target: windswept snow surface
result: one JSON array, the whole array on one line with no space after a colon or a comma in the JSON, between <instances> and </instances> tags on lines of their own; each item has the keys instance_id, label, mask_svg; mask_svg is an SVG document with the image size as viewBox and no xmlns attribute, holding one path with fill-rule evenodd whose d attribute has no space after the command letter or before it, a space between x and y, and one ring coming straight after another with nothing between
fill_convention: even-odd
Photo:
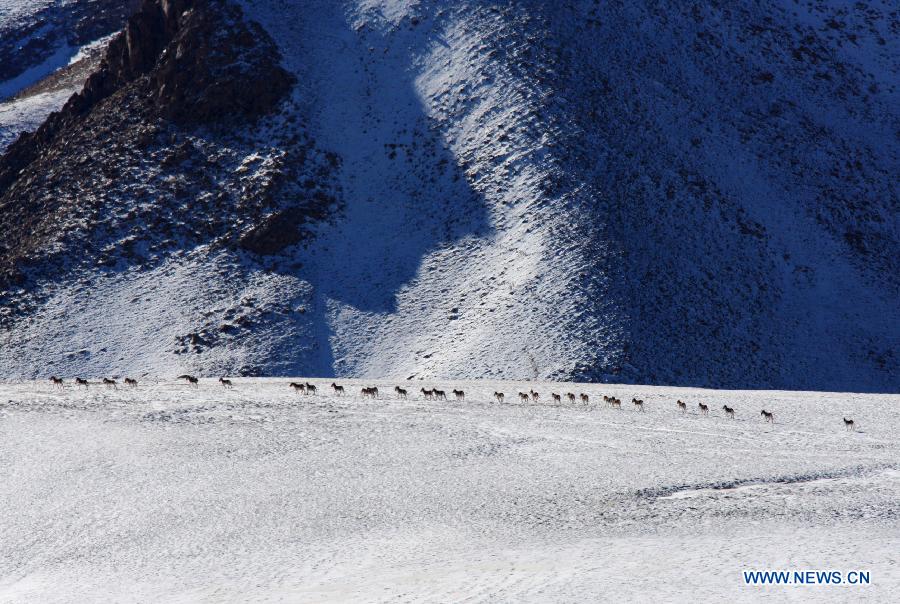
<instances>
[{"instance_id":1,"label":"windswept snow surface","mask_svg":"<svg viewBox=\"0 0 900 604\"><path fill-rule=\"evenodd\" d=\"M259 601L326 602L433 601L635 601L822 601L887 602L900 591L900 400L899 396L767 391L720 391L629 386L494 382L424 383L425 387L465 388L466 402L430 402L413 392L422 382L408 382L409 401L385 396L395 383L377 382L384 398L366 401L357 395L361 382L343 381L349 395L335 398L321 379L316 397L295 394L284 379L236 379L232 391L204 379L197 390L174 382L143 383L135 390L52 388L44 381L0 384L0 602ZM867 570L872 580L869 586L745 586L741 571L774 569ZM555 406L547 404L551 391L589 392L592 404ZM542 404L514 404L516 392L534 387L542 394ZM626 407L617 412L602 406L601 394L619 395ZM629 408L632 395L646 400L646 414ZM506 392L506 405L489 402L495 389ZM775 425L762 422L762 407L776 413ZM857 431L845 431L841 415L857 420ZM735 406L736 420L725 419L721 405ZM701 400L712 407L708 418L696 414ZM675 410L677 397L689 402L687 415Z\"/></svg>"},{"instance_id":2,"label":"windswept snow surface","mask_svg":"<svg viewBox=\"0 0 900 604\"><path fill-rule=\"evenodd\" d=\"M23 132L30 132L36 130L47 117L51 113L60 109L76 90L64 88L35 94L12 100L0 102L0 153L4 150Z\"/></svg>"}]
</instances>

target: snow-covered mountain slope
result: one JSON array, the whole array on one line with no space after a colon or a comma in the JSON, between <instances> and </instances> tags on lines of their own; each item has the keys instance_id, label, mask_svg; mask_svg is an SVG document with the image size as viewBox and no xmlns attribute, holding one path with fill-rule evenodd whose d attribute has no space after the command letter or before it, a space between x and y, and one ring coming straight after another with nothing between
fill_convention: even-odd
<instances>
[{"instance_id":1,"label":"snow-covered mountain slope","mask_svg":"<svg viewBox=\"0 0 900 604\"><path fill-rule=\"evenodd\" d=\"M333 398L326 380L317 380L318 396L297 395L284 380L237 379L230 391L209 379L195 389L173 382L141 383L136 390L52 389L49 382L0 384L0 581L0 600L7 602L476 602L648 602L721 601L889 602L900 587L897 556L900 551L900 399L896 396L814 392L732 392L689 389L545 383L424 382L425 387L464 388L466 403L359 398L360 381L343 382L349 394ZM745 586L743 570L868 570L870 585ZM552 390L589 393L593 406L512 405L517 390L539 389L545 402ZM601 394L644 398L646 413L603 407ZM506 405L489 403L494 390L506 391ZM776 412L776 423L768 424L758 415L763 408ZM844 430L842 415L858 422L854 432ZM699 401L711 405L709 417L696 414ZM676 398L689 402L689 413L678 413ZM734 421L723 416L724 403L736 409ZM396 383L375 382L385 393Z\"/></svg>"},{"instance_id":2,"label":"snow-covered mountain slope","mask_svg":"<svg viewBox=\"0 0 900 604\"><path fill-rule=\"evenodd\" d=\"M888 3L755 6L566 2L303 2L241 0L244 23L259 23L252 44L277 47L281 64L294 78L292 89L267 111L252 118L180 121L140 100L160 93L158 67L117 84L120 90L13 155L15 170L0 171L0 203L10 220L0 258L6 282L0 367L9 375L36 376L49 363L57 373L166 373L173 371L374 376L542 377L716 385L897 391L900 387L900 258L897 127L898 17ZM184 1L172 5L218 11L225 4ZM195 30L189 50L200 53L211 43ZM196 94L216 97L201 81Z\"/></svg>"},{"instance_id":3,"label":"snow-covered mountain slope","mask_svg":"<svg viewBox=\"0 0 900 604\"><path fill-rule=\"evenodd\" d=\"M129 15L136 10L140 0L0 0L0 102L7 99L70 63L82 47L121 29Z\"/></svg>"},{"instance_id":4,"label":"snow-covered mountain slope","mask_svg":"<svg viewBox=\"0 0 900 604\"><path fill-rule=\"evenodd\" d=\"M52 111L58 111L72 95L80 90L85 80L99 65L102 52L111 35L119 30L139 3L135 0L0 0L0 154L23 132L36 130Z\"/></svg>"},{"instance_id":5,"label":"snow-covered mountain slope","mask_svg":"<svg viewBox=\"0 0 900 604\"><path fill-rule=\"evenodd\" d=\"M69 63L37 82L21 90L17 90L12 96L0 102L0 154L22 133L34 131L43 123L52 112L60 110L72 95L80 91L86 79L98 67L111 36L106 36L84 46L73 56L69 59Z\"/></svg>"}]
</instances>

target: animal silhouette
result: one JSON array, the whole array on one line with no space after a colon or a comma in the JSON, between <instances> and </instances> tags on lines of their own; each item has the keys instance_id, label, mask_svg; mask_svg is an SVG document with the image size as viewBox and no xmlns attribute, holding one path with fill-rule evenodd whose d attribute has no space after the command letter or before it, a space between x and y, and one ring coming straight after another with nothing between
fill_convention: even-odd
<instances>
[{"instance_id":1,"label":"animal silhouette","mask_svg":"<svg viewBox=\"0 0 900 604\"><path fill-rule=\"evenodd\" d=\"M183 379L187 381L189 385L194 387L198 387L198 378L194 376L186 374L182 374L184 375L180 375L178 379Z\"/></svg>"}]
</instances>

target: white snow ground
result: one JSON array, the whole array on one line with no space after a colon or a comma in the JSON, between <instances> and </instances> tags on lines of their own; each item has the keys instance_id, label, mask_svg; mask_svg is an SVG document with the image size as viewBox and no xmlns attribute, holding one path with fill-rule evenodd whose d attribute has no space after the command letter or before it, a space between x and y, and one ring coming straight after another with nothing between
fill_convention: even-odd
<instances>
[{"instance_id":1,"label":"white snow ground","mask_svg":"<svg viewBox=\"0 0 900 604\"><path fill-rule=\"evenodd\" d=\"M4 150L23 132L36 130L51 113L60 109L76 90L64 88L15 99L0 103L0 153Z\"/></svg>"},{"instance_id":2,"label":"white snow ground","mask_svg":"<svg viewBox=\"0 0 900 604\"><path fill-rule=\"evenodd\" d=\"M173 382L145 383L136 390L54 389L44 382L4 383L0 392L0 602L261 601L322 602L433 601L757 601L887 601L900 590L900 405L900 396L778 391L720 391L629 386L481 382L433 384L466 389L466 403L360 399L355 393L362 382L343 382L352 394L335 399L319 379L320 396L304 397L289 390L286 379L236 379L233 391L205 379L197 390ZM744 586L741 571L770 569L869 570L869 586ZM511 405L516 391L532 387L548 400L551 390L589 392L591 406ZM617 412L596 403L605 392L623 398L626 408ZM644 397L648 408L644 415L627 407L632 396ZM507 392L506 405L487 402L496 388ZM858 421L857 432L844 431L842 414ZM776 412L775 425L762 422L760 408ZM712 405L709 418L696 414L698 400ZM676 412L675 398L690 401L689 414ZM725 402L738 410L734 422L722 416ZM430 382L406 382L411 390Z\"/></svg>"}]
</instances>

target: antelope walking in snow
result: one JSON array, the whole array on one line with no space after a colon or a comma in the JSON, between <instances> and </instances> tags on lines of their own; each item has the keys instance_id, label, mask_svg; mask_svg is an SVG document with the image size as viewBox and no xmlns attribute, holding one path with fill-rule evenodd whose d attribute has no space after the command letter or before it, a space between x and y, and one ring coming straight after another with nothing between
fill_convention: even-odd
<instances>
[{"instance_id":1,"label":"antelope walking in snow","mask_svg":"<svg viewBox=\"0 0 900 604\"><path fill-rule=\"evenodd\" d=\"M686 403L680 400L678 400L676 404L679 409L680 409L682 413L686 413L687 411L687 407Z\"/></svg>"},{"instance_id":2,"label":"antelope walking in snow","mask_svg":"<svg viewBox=\"0 0 900 604\"><path fill-rule=\"evenodd\" d=\"M332 382L331 387L336 396L343 396L345 393L345 388L342 386Z\"/></svg>"},{"instance_id":3,"label":"antelope walking in snow","mask_svg":"<svg viewBox=\"0 0 900 604\"><path fill-rule=\"evenodd\" d=\"M434 390L427 390L423 388L420 389L420 390L426 400L434 400Z\"/></svg>"},{"instance_id":4,"label":"antelope walking in snow","mask_svg":"<svg viewBox=\"0 0 900 604\"><path fill-rule=\"evenodd\" d=\"M539 393L531 389L529 393L533 402L538 402L540 396Z\"/></svg>"},{"instance_id":5,"label":"antelope walking in snow","mask_svg":"<svg viewBox=\"0 0 900 604\"><path fill-rule=\"evenodd\" d=\"M222 385L224 388L229 389L233 388L233 384L231 380L220 376L219 381Z\"/></svg>"},{"instance_id":6,"label":"antelope walking in snow","mask_svg":"<svg viewBox=\"0 0 900 604\"><path fill-rule=\"evenodd\" d=\"M445 391L436 389L433 390L433 391L435 399L438 400L446 400L446 396Z\"/></svg>"},{"instance_id":7,"label":"antelope walking in snow","mask_svg":"<svg viewBox=\"0 0 900 604\"><path fill-rule=\"evenodd\" d=\"M85 388L89 388L89 383L87 379L80 378L76 377L78 378L75 378L76 385L84 386Z\"/></svg>"},{"instance_id":8,"label":"antelope walking in snow","mask_svg":"<svg viewBox=\"0 0 900 604\"><path fill-rule=\"evenodd\" d=\"M574 403L576 399L576 395L573 393L570 392L565 395L570 403Z\"/></svg>"},{"instance_id":9,"label":"antelope walking in snow","mask_svg":"<svg viewBox=\"0 0 900 604\"><path fill-rule=\"evenodd\" d=\"M117 384L116 380L107 378L103 378L102 383L109 389L117 389Z\"/></svg>"},{"instance_id":10,"label":"antelope walking in snow","mask_svg":"<svg viewBox=\"0 0 900 604\"><path fill-rule=\"evenodd\" d=\"M708 415L709 408L707 404L702 403L698 403L699 410L702 415Z\"/></svg>"},{"instance_id":11,"label":"antelope walking in snow","mask_svg":"<svg viewBox=\"0 0 900 604\"><path fill-rule=\"evenodd\" d=\"M854 429L855 423L853 419L842 418L845 426L845 429L849 431L853 431Z\"/></svg>"},{"instance_id":12,"label":"antelope walking in snow","mask_svg":"<svg viewBox=\"0 0 900 604\"><path fill-rule=\"evenodd\" d=\"M586 393L581 393L580 395L580 399L582 403L587 404L589 403L589 397Z\"/></svg>"},{"instance_id":13,"label":"antelope walking in snow","mask_svg":"<svg viewBox=\"0 0 900 604\"><path fill-rule=\"evenodd\" d=\"M306 388L305 393L309 395L315 395L317 392L317 388L314 384L308 383L305 384Z\"/></svg>"},{"instance_id":14,"label":"antelope walking in snow","mask_svg":"<svg viewBox=\"0 0 900 604\"><path fill-rule=\"evenodd\" d=\"M457 390L455 389L451 391L454 395L456 401L464 401L465 399L465 394L463 390Z\"/></svg>"},{"instance_id":15,"label":"antelope walking in snow","mask_svg":"<svg viewBox=\"0 0 900 604\"><path fill-rule=\"evenodd\" d=\"M638 409L640 412L644 412L644 401L641 399L632 398L632 402L636 408L634 409Z\"/></svg>"},{"instance_id":16,"label":"antelope walking in snow","mask_svg":"<svg viewBox=\"0 0 900 604\"><path fill-rule=\"evenodd\" d=\"M295 392L301 392L305 394L306 387L304 383L291 382L288 386L295 390Z\"/></svg>"},{"instance_id":17,"label":"antelope walking in snow","mask_svg":"<svg viewBox=\"0 0 900 604\"><path fill-rule=\"evenodd\" d=\"M726 405L723 405L723 409L726 415L733 419L735 418L735 413L734 408L732 408Z\"/></svg>"},{"instance_id":18,"label":"antelope walking in snow","mask_svg":"<svg viewBox=\"0 0 900 604\"><path fill-rule=\"evenodd\" d=\"M364 398L370 398L374 399L377 398L377 387L364 387L361 389L361 393Z\"/></svg>"},{"instance_id":19,"label":"antelope walking in snow","mask_svg":"<svg viewBox=\"0 0 900 604\"><path fill-rule=\"evenodd\" d=\"M137 388L138 384L137 380L132 378L125 378L124 380L124 384L132 388Z\"/></svg>"},{"instance_id":20,"label":"antelope walking in snow","mask_svg":"<svg viewBox=\"0 0 900 604\"><path fill-rule=\"evenodd\" d=\"M60 388L60 389L64 387L64 380L55 376L51 376L49 379L55 388Z\"/></svg>"},{"instance_id":21,"label":"antelope walking in snow","mask_svg":"<svg viewBox=\"0 0 900 604\"><path fill-rule=\"evenodd\" d=\"M774 413L767 411L763 409L760 415L764 417L765 421L768 422L774 423Z\"/></svg>"},{"instance_id":22,"label":"antelope walking in snow","mask_svg":"<svg viewBox=\"0 0 900 604\"><path fill-rule=\"evenodd\" d=\"M198 386L198 378L194 376L186 374L182 374L178 379L183 379L187 381L190 386L197 388Z\"/></svg>"},{"instance_id":23,"label":"antelope walking in snow","mask_svg":"<svg viewBox=\"0 0 900 604\"><path fill-rule=\"evenodd\" d=\"M613 408L622 410L621 409L621 400L617 398L613 397L611 397L610 406Z\"/></svg>"},{"instance_id":24,"label":"antelope walking in snow","mask_svg":"<svg viewBox=\"0 0 900 604\"><path fill-rule=\"evenodd\" d=\"M518 392L518 396L521 403L527 403L529 400L529 395L526 393L522 392Z\"/></svg>"},{"instance_id":25,"label":"antelope walking in snow","mask_svg":"<svg viewBox=\"0 0 900 604\"><path fill-rule=\"evenodd\" d=\"M400 386L395 386L394 390L400 399L406 399L408 398L408 394L407 390L399 387Z\"/></svg>"},{"instance_id":26,"label":"antelope walking in snow","mask_svg":"<svg viewBox=\"0 0 900 604\"><path fill-rule=\"evenodd\" d=\"M551 393L551 397L552 397L554 403L559 404L561 403L561 398L560 394L556 393Z\"/></svg>"},{"instance_id":27,"label":"antelope walking in snow","mask_svg":"<svg viewBox=\"0 0 900 604\"><path fill-rule=\"evenodd\" d=\"M497 401L498 403L502 404L504 400L505 396L503 392L499 392L495 391L494 393L494 397Z\"/></svg>"}]
</instances>

